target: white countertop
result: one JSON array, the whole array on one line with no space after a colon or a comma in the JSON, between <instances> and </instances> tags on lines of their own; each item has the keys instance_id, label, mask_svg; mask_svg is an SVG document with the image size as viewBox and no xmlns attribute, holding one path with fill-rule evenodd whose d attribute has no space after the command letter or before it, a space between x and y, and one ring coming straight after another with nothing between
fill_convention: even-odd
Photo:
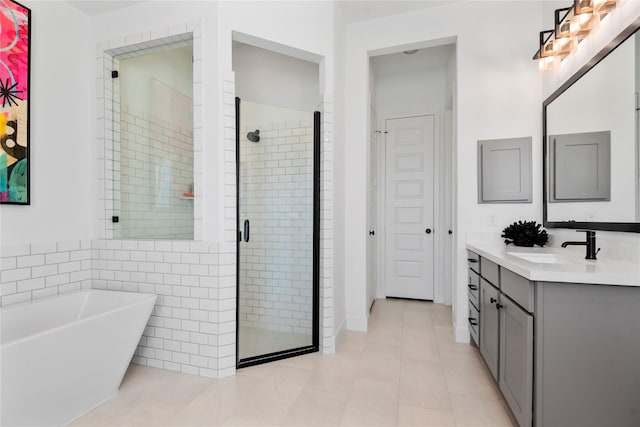
<instances>
[{"instance_id":1,"label":"white countertop","mask_svg":"<svg viewBox=\"0 0 640 427\"><path fill-rule=\"evenodd\" d=\"M467 243L467 249L530 280L535 281L578 283L631 286L640 286L640 265L616 260L608 259L602 255L596 260L587 260L572 251L560 248L520 247L493 244ZM513 255L515 253L555 254L567 262L559 263L537 263L524 260Z\"/></svg>"}]
</instances>

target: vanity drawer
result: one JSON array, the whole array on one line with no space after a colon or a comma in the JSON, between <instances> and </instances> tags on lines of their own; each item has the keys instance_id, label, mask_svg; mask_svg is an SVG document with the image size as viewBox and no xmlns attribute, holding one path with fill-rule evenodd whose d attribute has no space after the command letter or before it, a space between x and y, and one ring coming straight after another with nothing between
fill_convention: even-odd
<instances>
[{"instance_id":1,"label":"vanity drawer","mask_svg":"<svg viewBox=\"0 0 640 427\"><path fill-rule=\"evenodd\" d=\"M468 269L468 297L475 307L479 307L479 276L476 272L471 269Z\"/></svg>"},{"instance_id":2,"label":"vanity drawer","mask_svg":"<svg viewBox=\"0 0 640 427\"><path fill-rule=\"evenodd\" d=\"M480 273L480 256L477 254L471 251L467 250L467 259L469 268L473 270L477 273Z\"/></svg>"},{"instance_id":3,"label":"vanity drawer","mask_svg":"<svg viewBox=\"0 0 640 427\"><path fill-rule=\"evenodd\" d=\"M531 313L534 311L534 285L527 279L504 268L501 268L501 291L520 306Z\"/></svg>"},{"instance_id":4,"label":"vanity drawer","mask_svg":"<svg viewBox=\"0 0 640 427\"><path fill-rule=\"evenodd\" d=\"M480 257L480 270L481 276L496 287L500 289L500 284L499 267L498 265L483 257Z\"/></svg>"},{"instance_id":5,"label":"vanity drawer","mask_svg":"<svg viewBox=\"0 0 640 427\"><path fill-rule=\"evenodd\" d=\"M468 317L469 327L470 333L476 345L479 345L479 336L478 332L479 328L478 328L480 316L478 311L473 304L469 300L468 309Z\"/></svg>"}]
</instances>

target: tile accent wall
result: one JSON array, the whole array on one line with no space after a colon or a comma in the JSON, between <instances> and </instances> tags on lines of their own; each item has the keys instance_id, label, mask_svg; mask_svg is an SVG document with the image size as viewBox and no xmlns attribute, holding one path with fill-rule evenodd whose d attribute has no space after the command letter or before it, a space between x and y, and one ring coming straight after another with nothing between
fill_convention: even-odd
<instances>
[{"instance_id":1,"label":"tile accent wall","mask_svg":"<svg viewBox=\"0 0 640 427\"><path fill-rule=\"evenodd\" d=\"M3 246L0 249L0 306L6 306L72 291L91 288L91 274L92 262L91 241L72 241Z\"/></svg>"},{"instance_id":2,"label":"tile accent wall","mask_svg":"<svg viewBox=\"0 0 640 427\"><path fill-rule=\"evenodd\" d=\"M218 333L219 329L218 248L216 244L183 241L115 240L95 240L93 246L92 288L132 292L152 293L159 296L134 358L134 363L215 378L218 376Z\"/></svg>"},{"instance_id":3,"label":"tile accent wall","mask_svg":"<svg viewBox=\"0 0 640 427\"><path fill-rule=\"evenodd\" d=\"M334 291L333 280L333 261L334 257L333 246L333 214L334 210L333 201L333 146L334 142L333 133L333 99L331 94L325 93L322 108L322 115L321 136L322 140L321 155L321 197L320 206L321 212L320 235L320 308L319 312L320 334L320 345L322 353L335 353L335 346L333 304Z\"/></svg>"},{"instance_id":4,"label":"tile accent wall","mask_svg":"<svg viewBox=\"0 0 640 427\"><path fill-rule=\"evenodd\" d=\"M250 243L241 243L240 261L240 325L250 327L297 333L312 336L313 302L313 125L312 112L309 119L277 123L250 124L242 128L241 171L242 216L241 222L246 218L251 221ZM244 135L252 129L260 129L260 139L258 143L249 142Z\"/></svg>"},{"instance_id":5,"label":"tile accent wall","mask_svg":"<svg viewBox=\"0 0 640 427\"><path fill-rule=\"evenodd\" d=\"M82 289L104 289L117 291L151 293L158 295L158 299L133 359L134 363L215 378L231 375L235 372L235 249L201 242L134 240L93 240L5 246L0 248L0 305L5 306Z\"/></svg>"}]
</instances>

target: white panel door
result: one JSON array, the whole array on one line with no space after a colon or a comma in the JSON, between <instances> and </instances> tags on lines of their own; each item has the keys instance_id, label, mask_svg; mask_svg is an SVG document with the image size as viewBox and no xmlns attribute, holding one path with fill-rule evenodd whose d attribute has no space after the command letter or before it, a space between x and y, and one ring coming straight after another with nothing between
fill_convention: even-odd
<instances>
[{"instance_id":1,"label":"white panel door","mask_svg":"<svg viewBox=\"0 0 640 427\"><path fill-rule=\"evenodd\" d=\"M435 115L420 116L386 120L387 139L386 156L386 286L386 296L429 300L433 300L434 286L433 260L434 256L433 220L434 216L434 159Z\"/></svg>"}]
</instances>

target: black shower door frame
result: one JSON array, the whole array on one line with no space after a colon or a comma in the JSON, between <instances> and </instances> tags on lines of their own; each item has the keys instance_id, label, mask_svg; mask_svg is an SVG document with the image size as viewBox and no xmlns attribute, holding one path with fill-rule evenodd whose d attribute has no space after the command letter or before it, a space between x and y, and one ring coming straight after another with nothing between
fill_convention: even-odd
<instances>
[{"instance_id":1,"label":"black shower door frame","mask_svg":"<svg viewBox=\"0 0 640 427\"><path fill-rule=\"evenodd\" d=\"M236 150L236 254L236 367L241 368L270 362L319 351L319 285L320 281L319 268L320 244L320 197L321 175L320 169L321 147L321 114L318 110L313 113L314 120L313 127L313 220L312 281L312 345L289 349L241 359L239 354L240 336L240 246L241 239L240 212L240 113L241 98L235 97L235 106Z\"/></svg>"}]
</instances>

